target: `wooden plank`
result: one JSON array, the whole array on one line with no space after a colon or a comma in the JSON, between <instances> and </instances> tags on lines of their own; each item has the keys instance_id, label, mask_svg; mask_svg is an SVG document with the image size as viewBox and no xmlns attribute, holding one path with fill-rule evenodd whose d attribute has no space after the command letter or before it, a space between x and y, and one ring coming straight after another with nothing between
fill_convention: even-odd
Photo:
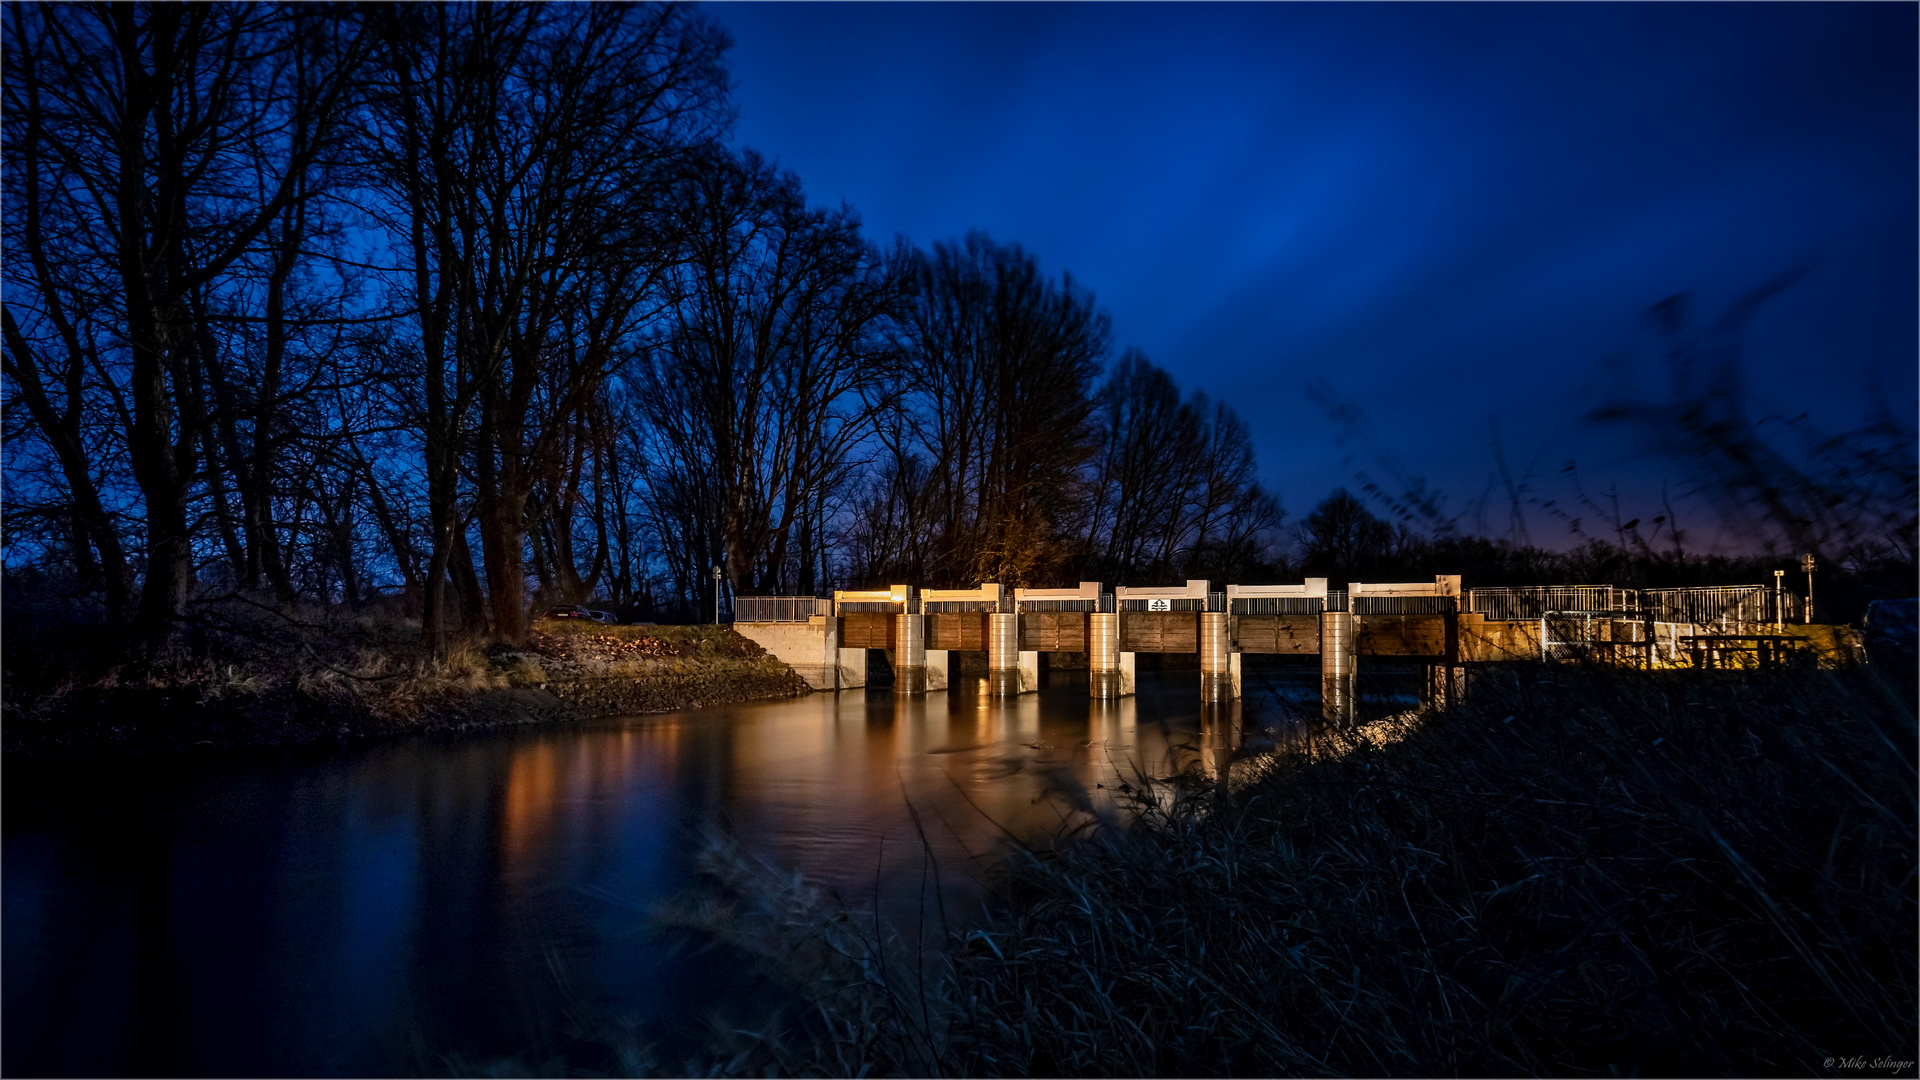
<instances>
[{"instance_id":1,"label":"wooden plank","mask_svg":"<svg viewBox=\"0 0 1920 1080\"><path fill-rule=\"evenodd\" d=\"M860 648L887 649L893 647L893 615L888 613L857 612L841 615L840 648Z\"/></svg>"},{"instance_id":2,"label":"wooden plank","mask_svg":"<svg viewBox=\"0 0 1920 1080\"><path fill-rule=\"evenodd\" d=\"M1122 652L1155 652L1198 653L1198 612L1122 612Z\"/></svg>"},{"instance_id":3,"label":"wooden plank","mask_svg":"<svg viewBox=\"0 0 1920 1080\"><path fill-rule=\"evenodd\" d=\"M1024 651L1059 652L1085 652L1086 646L1087 612L1039 612L1027 613L1020 616L1020 649Z\"/></svg>"},{"instance_id":4,"label":"wooden plank","mask_svg":"<svg viewBox=\"0 0 1920 1080\"><path fill-rule=\"evenodd\" d=\"M1355 650L1357 655L1398 656L1444 656L1446 652L1446 617L1441 615L1371 615L1356 617Z\"/></svg>"},{"instance_id":5,"label":"wooden plank","mask_svg":"<svg viewBox=\"0 0 1920 1080\"><path fill-rule=\"evenodd\" d=\"M1319 616L1310 614L1296 615L1241 615L1232 617L1232 634L1236 646L1242 653L1276 654L1319 654L1320 648Z\"/></svg>"},{"instance_id":6,"label":"wooden plank","mask_svg":"<svg viewBox=\"0 0 1920 1080\"><path fill-rule=\"evenodd\" d=\"M938 613L925 615L927 648L938 650L985 651L986 614L978 612L959 613Z\"/></svg>"}]
</instances>

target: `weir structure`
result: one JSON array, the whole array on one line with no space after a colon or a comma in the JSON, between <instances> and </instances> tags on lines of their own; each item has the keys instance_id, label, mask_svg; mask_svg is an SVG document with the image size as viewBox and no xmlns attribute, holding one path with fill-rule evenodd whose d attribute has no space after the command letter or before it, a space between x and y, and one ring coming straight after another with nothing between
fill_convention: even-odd
<instances>
[{"instance_id":1,"label":"weir structure","mask_svg":"<svg viewBox=\"0 0 1920 1080\"><path fill-rule=\"evenodd\" d=\"M1084 653L1090 697L1107 700L1133 694L1140 653L1198 654L1201 701L1216 704L1240 698L1245 655L1318 656L1324 714L1333 721L1353 718L1361 657L1398 657L1424 664L1423 697L1452 704L1465 692L1470 664L1579 655L1649 665L1699 652L1706 637L1785 622L1789 614L1760 587L1630 591L1603 585L1463 590L1460 575L1437 575L1430 581L1350 584L1335 591L1323 577L1288 585L1223 585L1194 579L1177 586L1104 588L1099 582L1081 582L1074 588L1010 589L991 582L972 589L922 589L909 585L812 597L737 598L735 629L787 663L818 691L865 687L871 671L890 664L895 693L914 694L945 690L955 682L960 654L985 654L986 692L1010 697L1039 689L1050 657Z\"/></svg>"}]
</instances>

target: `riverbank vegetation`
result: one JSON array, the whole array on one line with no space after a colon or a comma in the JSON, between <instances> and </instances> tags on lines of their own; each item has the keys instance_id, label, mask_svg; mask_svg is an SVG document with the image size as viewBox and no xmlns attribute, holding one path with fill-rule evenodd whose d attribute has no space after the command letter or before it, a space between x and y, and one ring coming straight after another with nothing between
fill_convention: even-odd
<instances>
[{"instance_id":1,"label":"riverbank vegetation","mask_svg":"<svg viewBox=\"0 0 1920 1080\"><path fill-rule=\"evenodd\" d=\"M198 606L192 625L168 652L139 663L118 662L97 647L95 622L66 616L60 596L11 587L6 594L9 630L4 640L4 746L9 753L68 755L170 752L195 748L268 745L662 711L805 694L805 683L749 640L719 626L605 626L580 620L536 619L525 641L515 646L464 637L436 660L422 643L418 623L388 608L353 609L327 605L267 606L236 598Z\"/></svg>"},{"instance_id":2,"label":"riverbank vegetation","mask_svg":"<svg viewBox=\"0 0 1920 1080\"><path fill-rule=\"evenodd\" d=\"M1037 853L1008 848L998 913L983 925L956 928L930 953L878 936L868 918L834 906L789 877L744 872L740 860L717 857L709 923L791 989L792 1010L747 1036L735 1017L696 1067L743 1074L1060 1075L1806 1075L1831 1058L1910 1058L1916 1035L1915 730L1911 699L1863 669L1752 674L1607 670L1566 665L1510 667L1477 680L1470 705L1401 726L1394 740L1331 731L1283 744L1268 768L1224 797L1209 783L1141 793L1135 823Z\"/></svg>"}]
</instances>

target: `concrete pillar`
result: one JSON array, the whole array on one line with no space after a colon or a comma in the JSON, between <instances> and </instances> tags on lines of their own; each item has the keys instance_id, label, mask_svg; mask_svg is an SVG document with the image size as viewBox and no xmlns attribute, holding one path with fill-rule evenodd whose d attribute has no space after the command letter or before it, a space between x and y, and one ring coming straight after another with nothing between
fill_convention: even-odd
<instances>
[{"instance_id":1,"label":"concrete pillar","mask_svg":"<svg viewBox=\"0 0 1920 1080\"><path fill-rule=\"evenodd\" d=\"M1116 613L1094 613L1089 616L1088 636L1089 682L1090 696L1095 699L1112 699L1131 691L1131 686L1123 692L1120 665L1120 615Z\"/></svg>"},{"instance_id":2,"label":"concrete pillar","mask_svg":"<svg viewBox=\"0 0 1920 1080\"><path fill-rule=\"evenodd\" d=\"M1019 615L1011 613L988 613L987 618L988 692L996 696L1012 696L1022 692L1020 673L1021 657L1019 650Z\"/></svg>"},{"instance_id":3,"label":"concrete pillar","mask_svg":"<svg viewBox=\"0 0 1920 1080\"><path fill-rule=\"evenodd\" d=\"M1422 699L1425 704L1441 708L1450 708L1464 703L1466 695L1466 667L1443 664L1429 664L1426 669L1426 677L1423 687Z\"/></svg>"},{"instance_id":4,"label":"concrete pillar","mask_svg":"<svg viewBox=\"0 0 1920 1080\"><path fill-rule=\"evenodd\" d=\"M1356 675L1353 616L1350 612L1321 612L1320 620L1323 717L1329 721L1350 722L1354 717Z\"/></svg>"},{"instance_id":5,"label":"concrete pillar","mask_svg":"<svg viewBox=\"0 0 1920 1080\"><path fill-rule=\"evenodd\" d=\"M895 645L894 656L895 692L909 694L925 693L927 682L924 615L902 614L895 617Z\"/></svg>"},{"instance_id":6,"label":"concrete pillar","mask_svg":"<svg viewBox=\"0 0 1920 1080\"><path fill-rule=\"evenodd\" d=\"M926 676L925 689L930 692L949 689L951 677L950 650L929 650L925 651L925 664Z\"/></svg>"},{"instance_id":7,"label":"concrete pillar","mask_svg":"<svg viewBox=\"0 0 1920 1080\"><path fill-rule=\"evenodd\" d=\"M812 616L809 621L811 625L817 620L823 632L821 662L822 666L821 689L831 692L838 691L841 687L839 656L839 636L840 620L833 616Z\"/></svg>"},{"instance_id":8,"label":"concrete pillar","mask_svg":"<svg viewBox=\"0 0 1920 1080\"><path fill-rule=\"evenodd\" d=\"M1238 700L1243 696L1243 665L1242 660L1243 654L1236 650L1229 653L1229 676L1233 699Z\"/></svg>"},{"instance_id":9,"label":"concrete pillar","mask_svg":"<svg viewBox=\"0 0 1920 1080\"><path fill-rule=\"evenodd\" d=\"M1236 695L1229 663L1231 648L1229 637L1229 615L1224 612L1200 612L1199 617L1199 650L1202 700L1212 702L1232 700Z\"/></svg>"},{"instance_id":10,"label":"concrete pillar","mask_svg":"<svg viewBox=\"0 0 1920 1080\"><path fill-rule=\"evenodd\" d=\"M1119 656L1120 662L1120 686L1119 693L1123 696L1135 695L1137 682L1136 673L1137 654L1133 652L1121 652Z\"/></svg>"},{"instance_id":11,"label":"concrete pillar","mask_svg":"<svg viewBox=\"0 0 1920 1080\"><path fill-rule=\"evenodd\" d=\"M837 648L837 662L836 667L837 687L841 689L864 688L868 683L868 650L864 648Z\"/></svg>"},{"instance_id":12,"label":"concrete pillar","mask_svg":"<svg viewBox=\"0 0 1920 1080\"><path fill-rule=\"evenodd\" d=\"M1037 651L1020 651L1018 655L1018 685L1020 693L1039 691L1041 684L1041 654Z\"/></svg>"}]
</instances>

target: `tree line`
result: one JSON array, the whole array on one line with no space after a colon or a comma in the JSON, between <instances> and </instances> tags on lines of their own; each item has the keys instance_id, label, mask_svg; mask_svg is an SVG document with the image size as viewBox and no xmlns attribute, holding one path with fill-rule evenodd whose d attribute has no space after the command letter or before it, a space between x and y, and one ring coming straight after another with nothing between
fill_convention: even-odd
<instances>
[{"instance_id":1,"label":"tree line","mask_svg":"<svg viewBox=\"0 0 1920 1080\"><path fill-rule=\"evenodd\" d=\"M14 5L5 10L4 526L7 564L59 569L146 649L164 646L200 600L233 594L271 605L406 596L435 648L459 632L518 639L538 606L597 598L674 617L712 609L717 564L725 593L812 592L905 579L934 584L1246 577L1271 567L1282 510L1258 482L1246 426L1226 404L1188 393L1137 350L1114 357L1107 315L1069 275L1048 276L1030 252L978 233L927 248L870 243L853 209L813 205L794 176L730 140L726 34L695 9L660 5Z\"/></svg>"}]
</instances>

